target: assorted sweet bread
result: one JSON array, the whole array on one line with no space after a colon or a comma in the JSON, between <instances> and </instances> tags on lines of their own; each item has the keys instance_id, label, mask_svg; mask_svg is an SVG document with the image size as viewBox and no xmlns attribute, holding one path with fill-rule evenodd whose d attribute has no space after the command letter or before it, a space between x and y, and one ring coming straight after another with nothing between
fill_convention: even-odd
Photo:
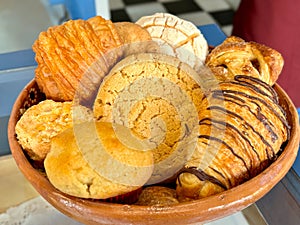
<instances>
[{"instance_id":1,"label":"assorted sweet bread","mask_svg":"<svg viewBox=\"0 0 300 225\"><path fill-rule=\"evenodd\" d=\"M137 190L144 184L146 179L152 174L151 166L153 161L151 152L145 151L140 151L128 148L120 142L115 134L112 123L90 122L84 122L67 129L54 137L51 142L51 148L44 162L45 169L48 178L53 185L61 191L70 195L84 198L105 199ZM127 170L127 177L119 177L122 170ZM107 161L114 160L119 165L107 164ZM90 153L97 148L98 154ZM94 146L103 145L103 150L99 147ZM73 129L77 129L75 133ZM88 155L91 154L92 159ZM85 149L84 152L80 149Z\"/></svg>"},{"instance_id":2,"label":"assorted sweet bread","mask_svg":"<svg viewBox=\"0 0 300 225\"><path fill-rule=\"evenodd\" d=\"M34 161L43 162L43 167L50 182L59 190L69 195L84 198L107 200L113 198L124 201L124 196L129 197L127 202L143 205L170 205L182 202L206 197L232 188L250 179L260 173L272 163L278 156L284 143L289 139L289 125L273 86L281 72L283 65L283 59L280 53L270 47L254 42L247 42L237 37L229 37L221 44L210 51L206 39L194 24L170 14L158 13L153 15L142 17L136 23L128 22L114 23L99 16L86 20L71 20L41 33L33 45L38 65L35 72L35 80L39 88L46 96L45 100L29 108L21 117L16 126L16 137L26 154Z\"/></svg>"},{"instance_id":3,"label":"assorted sweet bread","mask_svg":"<svg viewBox=\"0 0 300 225\"><path fill-rule=\"evenodd\" d=\"M53 137L60 133L67 128L72 127L74 122L79 123L86 120L91 120L90 116L92 112L87 108L83 106L78 106L74 112L72 105L72 101L58 102L48 99L43 101L42 101L26 110L16 125L15 129L18 140L22 147L33 160L41 162L43 161L50 150L52 137ZM76 113L76 121L73 121L73 114Z\"/></svg>"},{"instance_id":4,"label":"assorted sweet bread","mask_svg":"<svg viewBox=\"0 0 300 225\"><path fill-rule=\"evenodd\" d=\"M135 24L138 24L148 31L153 40L158 43L158 44L165 54L171 55L176 57L182 61L197 69L202 65L203 65L208 53L208 45L206 40L198 28L192 23L186 20L184 20L174 15L166 13L155 13L154 15L146 16L140 18Z\"/></svg>"},{"instance_id":5,"label":"assorted sweet bread","mask_svg":"<svg viewBox=\"0 0 300 225\"><path fill-rule=\"evenodd\" d=\"M184 168L179 172L177 183L177 194L186 197L195 199L200 198L232 188L257 175L271 163L275 160L283 142L287 140L289 136L289 126L286 121L284 112L280 106L275 92L270 86L258 79L243 75L236 75L233 80L221 82L218 89L212 91L204 102L209 101L206 108L201 114L199 120L199 133L197 147L190 160L188 160ZM217 104L214 99L222 98L222 104ZM213 153L213 158L209 155Z\"/></svg>"},{"instance_id":6,"label":"assorted sweet bread","mask_svg":"<svg viewBox=\"0 0 300 225\"><path fill-rule=\"evenodd\" d=\"M272 86L276 81L282 70L284 61L281 54L277 51L273 49L262 44L254 42L246 42L242 39L237 37L231 36L226 39L223 43L216 48L211 51L206 60L206 64L214 73L218 77L220 77L220 80L229 79L234 79L234 75L245 75L257 78Z\"/></svg>"},{"instance_id":7,"label":"assorted sweet bread","mask_svg":"<svg viewBox=\"0 0 300 225\"><path fill-rule=\"evenodd\" d=\"M96 121L100 121L114 123L123 125L129 128L134 139L136 138L142 141L143 149L148 150L152 152L155 166L152 177L148 182L153 183L163 181L168 174L172 175L181 167L184 160L185 154L193 145L188 146L189 140L185 136L185 129L194 130L194 135L196 138L196 131L198 112L201 111L201 99L203 94L200 87L196 81L198 74L186 64L182 64L180 60L171 56L158 53L139 53L126 57L114 66L101 85L95 100L93 110ZM123 140L129 145L135 143L127 135ZM159 120L163 121L162 125ZM136 93L140 93L138 97Z\"/></svg>"}]
</instances>

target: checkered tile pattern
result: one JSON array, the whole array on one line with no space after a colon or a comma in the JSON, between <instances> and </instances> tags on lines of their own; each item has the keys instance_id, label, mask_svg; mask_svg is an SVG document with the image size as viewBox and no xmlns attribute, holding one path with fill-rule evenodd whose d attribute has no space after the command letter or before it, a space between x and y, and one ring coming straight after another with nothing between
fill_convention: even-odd
<instances>
[{"instance_id":1,"label":"checkered tile pattern","mask_svg":"<svg viewBox=\"0 0 300 225\"><path fill-rule=\"evenodd\" d=\"M111 17L112 21L130 21L135 22L141 17L145 15L149 15L153 14L157 12L165 12L173 14L192 22L197 26L207 24L213 23L218 24L227 35L230 35L232 28L232 24L234 13L235 12L233 8L228 1L224 0L110 0L110 7Z\"/></svg>"}]
</instances>

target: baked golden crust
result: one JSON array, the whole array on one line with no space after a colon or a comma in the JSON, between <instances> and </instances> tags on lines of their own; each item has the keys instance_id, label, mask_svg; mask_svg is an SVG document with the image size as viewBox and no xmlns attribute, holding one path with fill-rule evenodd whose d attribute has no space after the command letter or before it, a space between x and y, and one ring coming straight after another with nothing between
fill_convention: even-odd
<instances>
[{"instance_id":1,"label":"baked golden crust","mask_svg":"<svg viewBox=\"0 0 300 225\"><path fill-rule=\"evenodd\" d=\"M136 42L140 42L151 41L152 39L148 31L137 24L129 22L115 22L114 24L118 33L119 33L120 37L122 40L124 44L128 44Z\"/></svg>"},{"instance_id":2,"label":"baked golden crust","mask_svg":"<svg viewBox=\"0 0 300 225\"><path fill-rule=\"evenodd\" d=\"M160 51L159 47L152 39L148 31L141 26L137 24L130 22L115 22L114 24L119 34L121 39L124 44L122 48L122 52L124 53L124 57L128 56L128 55L146 52L158 52Z\"/></svg>"},{"instance_id":3,"label":"baked golden crust","mask_svg":"<svg viewBox=\"0 0 300 225\"><path fill-rule=\"evenodd\" d=\"M197 81L198 74L191 67L174 57L156 53L140 53L127 57L114 66L99 88L93 109L95 118L100 121L111 122L122 124L129 127L132 131L133 137L145 144L145 149L149 149L153 154L155 165L155 171L149 183L160 181L174 175L171 170L179 170L192 147L191 142L184 147L183 143L193 136L196 143L198 112L201 113L201 100L203 93Z\"/></svg>"},{"instance_id":4,"label":"baked golden crust","mask_svg":"<svg viewBox=\"0 0 300 225\"><path fill-rule=\"evenodd\" d=\"M140 183L135 183L134 179L138 179L140 169L153 164L152 155L150 152L143 152L128 148L119 141L115 134L113 127L111 123L102 123L86 122L68 129L53 138L51 144L51 149L45 159L44 164L47 176L50 181L56 188L65 193L74 196L84 198L105 199L120 195L139 189L144 184ZM99 143L102 143L106 152L110 157L103 157L99 159L102 160L95 163L99 165L98 169L91 161L87 160L87 157L83 149L89 149L95 152L89 152L95 160L98 160L98 150ZM131 173L127 173L123 169L127 166L134 166L137 168ZM124 179L133 180L133 183L124 183L118 180L120 175ZM114 160L123 163L124 168L119 167L115 168ZM101 163L107 164L109 168L101 167ZM96 132L93 134L94 128Z\"/></svg>"},{"instance_id":5,"label":"baked golden crust","mask_svg":"<svg viewBox=\"0 0 300 225\"><path fill-rule=\"evenodd\" d=\"M18 141L22 147L28 154L30 158L36 161L43 161L50 149L51 141L52 138L67 128L72 127L73 123L73 117L72 102L56 102L52 100L44 100L38 104L31 107L24 113L16 125L16 133ZM87 116L92 116L87 108L81 106L76 110L80 110L77 122L90 118Z\"/></svg>"},{"instance_id":6,"label":"baked golden crust","mask_svg":"<svg viewBox=\"0 0 300 225\"><path fill-rule=\"evenodd\" d=\"M72 115L71 111L72 103L68 102L60 103L62 102L55 102L51 100L45 100L36 105L31 107L25 112L16 125L16 132L18 141L22 147L28 154L33 160L39 161L43 161L43 160L50 149L50 141L52 137L53 137L65 129L71 127L72 119Z\"/></svg>"},{"instance_id":7,"label":"baked golden crust","mask_svg":"<svg viewBox=\"0 0 300 225\"><path fill-rule=\"evenodd\" d=\"M177 197L180 202L183 202L202 198L216 194L226 190L226 189L219 185L212 182L207 179L201 178L201 179L193 173L198 172L198 170L193 170L195 171L188 172L186 171L179 175L178 176L176 188L176 193L178 197Z\"/></svg>"},{"instance_id":8,"label":"baked golden crust","mask_svg":"<svg viewBox=\"0 0 300 225\"><path fill-rule=\"evenodd\" d=\"M36 60L38 64L35 76L37 82L40 88L46 95L50 99L64 101L73 100L74 95L83 76L91 65L106 53L110 49L117 48L123 44L112 22L104 19L100 16L96 16L86 21L82 20L71 20L61 25L50 27L46 32L41 32L38 38L32 46L33 50L36 54ZM94 66L98 73L105 73L109 65L105 65L99 64L99 67ZM118 59L118 54L110 58L111 61L107 64L113 63ZM86 84L88 90L91 85Z\"/></svg>"},{"instance_id":9,"label":"baked golden crust","mask_svg":"<svg viewBox=\"0 0 300 225\"><path fill-rule=\"evenodd\" d=\"M119 62L110 72L101 85L93 107L94 115L97 120L107 122L118 121L117 123L123 124L127 120L127 125L138 139L151 139L151 122L158 117L164 121L166 128L155 131L157 136L162 135L165 131L165 137L161 143L157 140L152 140L154 153L155 162L159 162L168 157L176 147L183 134L182 125L180 119L187 118L187 126L191 126L191 121L195 115L195 123L201 106L201 96L203 96L200 85L192 78L199 75L188 65L181 63L176 57L153 53L143 53L132 55ZM185 115L179 115L177 107L186 108ZM185 96L181 96L177 93L175 87L185 92ZM195 114L193 115L190 108L195 109ZM168 83L163 84L167 79ZM187 98L188 102L182 98ZM135 94L139 94L138 98ZM118 109L117 113L114 109ZM120 117L125 116L126 118Z\"/></svg>"},{"instance_id":10,"label":"baked golden crust","mask_svg":"<svg viewBox=\"0 0 300 225\"><path fill-rule=\"evenodd\" d=\"M223 80L233 79L235 75L246 75L258 78L270 85L274 84L278 78L278 77L281 72L284 62L282 57L280 53L273 49L264 45L258 43L252 42L246 42L242 39L237 37L231 36L226 39L222 44L214 48L208 56L206 60L206 64L216 75L218 79Z\"/></svg>"}]
</instances>

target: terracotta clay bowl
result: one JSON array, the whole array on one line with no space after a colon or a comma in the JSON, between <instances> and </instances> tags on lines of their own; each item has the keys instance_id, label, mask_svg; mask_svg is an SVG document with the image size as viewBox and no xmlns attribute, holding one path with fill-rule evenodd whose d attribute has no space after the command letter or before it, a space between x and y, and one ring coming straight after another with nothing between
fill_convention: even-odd
<instances>
[{"instance_id":1,"label":"terracotta clay bowl","mask_svg":"<svg viewBox=\"0 0 300 225\"><path fill-rule=\"evenodd\" d=\"M234 213L243 209L260 199L276 185L285 175L291 167L296 157L299 145L299 129L298 114L292 102L285 92L277 85L274 85L279 97L280 103L287 114L287 117L291 126L291 136L277 160L261 173L250 180L236 187L213 196L172 206L160 207L153 207L111 203L107 202L83 199L69 196L59 191L53 187L44 174L35 168L25 155L15 136L15 126L22 112L31 105L41 100L43 96L40 92L34 79L26 86L17 99L13 107L8 127L8 138L12 154L19 168L28 180L39 193L45 199L56 208L66 215L86 224L182 224L203 223L218 219Z\"/></svg>"}]
</instances>

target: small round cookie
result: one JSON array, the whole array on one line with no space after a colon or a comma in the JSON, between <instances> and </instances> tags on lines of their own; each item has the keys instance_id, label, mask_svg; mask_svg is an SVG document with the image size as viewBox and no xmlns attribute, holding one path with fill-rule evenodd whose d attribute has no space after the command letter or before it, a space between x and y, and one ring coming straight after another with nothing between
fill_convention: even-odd
<instances>
[{"instance_id":1,"label":"small round cookie","mask_svg":"<svg viewBox=\"0 0 300 225\"><path fill-rule=\"evenodd\" d=\"M199 66L203 65L205 60L208 53L208 44L206 40L198 28L192 23L188 21L182 19L176 16L166 13L156 13L156 14L148 16L141 17L136 23L140 25L147 30L150 34L153 40L159 43L162 52L177 57L182 61L188 64L193 67L198 69Z\"/></svg>"}]
</instances>

